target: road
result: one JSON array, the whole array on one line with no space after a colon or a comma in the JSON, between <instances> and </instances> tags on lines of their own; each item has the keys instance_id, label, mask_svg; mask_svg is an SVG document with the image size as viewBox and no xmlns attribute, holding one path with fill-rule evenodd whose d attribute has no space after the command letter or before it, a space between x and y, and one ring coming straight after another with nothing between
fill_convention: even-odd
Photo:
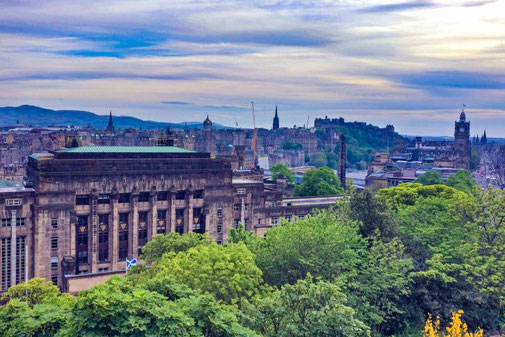
<instances>
[{"instance_id":1,"label":"road","mask_svg":"<svg viewBox=\"0 0 505 337\"><path fill-rule=\"evenodd\" d=\"M486 151L483 151L481 155L481 162L479 166L474 170L472 174L476 182L476 184L481 186L484 188L489 188L498 189L504 187L504 183L495 170L493 164L494 161L492 160L491 156L497 154L493 154Z\"/></svg>"}]
</instances>

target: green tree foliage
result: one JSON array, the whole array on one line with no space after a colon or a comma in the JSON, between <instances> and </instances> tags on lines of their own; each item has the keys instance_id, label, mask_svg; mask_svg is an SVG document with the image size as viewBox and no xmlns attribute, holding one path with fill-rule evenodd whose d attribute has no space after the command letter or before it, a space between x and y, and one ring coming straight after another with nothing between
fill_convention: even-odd
<instances>
[{"instance_id":1,"label":"green tree foliage","mask_svg":"<svg viewBox=\"0 0 505 337\"><path fill-rule=\"evenodd\" d=\"M278 176L282 175L286 178L288 183L295 184L296 182L294 173L285 165L283 164L277 164L270 168L270 171L272 175L272 179L274 182L276 181Z\"/></svg>"},{"instance_id":2,"label":"green tree foliage","mask_svg":"<svg viewBox=\"0 0 505 337\"><path fill-rule=\"evenodd\" d=\"M309 165L316 166L314 167L320 168L328 165L328 161L327 156L325 152L316 152L318 153L314 153L310 158Z\"/></svg>"},{"instance_id":3,"label":"green tree foliage","mask_svg":"<svg viewBox=\"0 0 505 337\"><path fill-rule=\"evenodd\" d=\"M444 184L444 181L443 181L439 172L431 170L426 172L422 175L417 178L416 177L415 183L419 183L423 185L431 185Z\"/></svg>"},{"instance_id":4,"label":"green tree foliage","mask_svg":"<svg viewBox=\"0 0 505 337\"><path fill-rule=\"evenodd\" d=\"M177 283L184 284L195 290L213 294L220 300L230 303L242 298L250 298L262 291L262 271L255 265L253 256L244 244L230 244L223 246L214 243L207 245L200 245L189 249L185 252L166 254L156 263L156 277L172 279Z\"/></svg>"},{"instance_id":5,"label":"green tree foliage","mask_svg":"<svg viewBox=\"0 0 505 337\"><path fill-rule=\"evenodd\" d=\"M357 223L344 219L338 212L320 212L308 219L275 227L269 230L265 238L252 244L251 248L255 255L257 265L263 272L265 281L271 285L295 284L299 280L305 278L308 273L327 281L335 281L349 298L349 302L353 308L359 308L359 318L376 330L385 329L395 320L400 321L399 316L403 314L397 303L402 295L408 294L410 281L407 274L411 267L410 259L404 257L402 244L397 240L386 243L373 239L369 241L359 235Z\"/></svg>"},{"instance_id":6,"label":"green tree foliage","mask_svg":"<svg viewBox=\"0 0 505 337\"><path fill-rule=\"evenodd\" d=\"M371 190L367 189L360 193L353 193L349 199L349 203L345 203L344 206L348 205L350 218L359 222L360 230L360 234L366 237L374 236L378 232L382 238L389 240L396 236L396 224L395 217L385 198L375 196Z\"/></svg>"},{"instance_id":7,"label":"green tree foliage","mask_svg":"<svg viewBox=\"0 0 505 337\"><path fill-rule=\"evenodd\" d=\"M370 336L369 328L364 323L357 319L355 311L346 305L346 297L334 283L320 281L314 282L311 276L307 275L306 279L298 280L294 285L286 284L279 291L275 291L267 296L256 298L251 306L244 310L249 325L264 336L271 337L303 337L307 336L334 337L363 337Z\"/></svg>"},{"instance_id":8,"label":"green tree foliage","mask_svg":"<svg viewBox=\"0 0 505 337\"><path fill-rule=\"evenodd\" d=\"M57 297L60 295L60 291L58 287L53 284L53 283L42 278L32 278L27 282L19 284L9 288L6 292L2 294L1 300L7 302L13 299L18 299L22 302L26 302L29 306L33 306L43 301L43 300Z\"/></svg>"},{"instance_id":9,"label":"green tree foliage","mask_svg":"<svg viewBox=\"0 0 505 337\"><path fill-rule=\"evenodd\" d=\"M461 191L468 193L474 193L475 183L475 182L471 175L471 172L467 170L462 170L449 177L447 181L447 186L449 186Z\"/></svg>"},{"instance_id":10,"label":"green tree foliage","mask_svg":"<svg viewBox=\"0 0 505 337\"><path fill-rule=\"evenodd\" d=\"M170 252L177 253L199 245L206 245L211 243L211 240L207 234L190 233L183 235L175 232L171 232L166 235L155 235L152 240L145 245L142 250L142 259L149 263L160 259L165 254Z\"/></svg>"},{"instance_id":11,"label":"green tree foliage","mask_svg":"<svg viewBox=\"0 0 505 337\"><path fill-rule=\"evenodd\" d=\"M311 169L306 172L303 177L302 184L296 186L294 191L295 195L300 196L309 196L330 195L334 195L343 194L343 190L340 183L339 179L331 169L327 167L322 167L318 169Z\"/></svg>"}]
</instances>

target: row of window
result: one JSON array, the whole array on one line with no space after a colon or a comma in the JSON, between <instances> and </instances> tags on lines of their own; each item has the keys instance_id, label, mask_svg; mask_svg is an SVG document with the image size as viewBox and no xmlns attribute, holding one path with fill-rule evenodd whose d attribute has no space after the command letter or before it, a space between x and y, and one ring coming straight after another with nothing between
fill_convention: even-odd
<instances>
[{"instance_id":1,"label":"row of window","mask_svg":"<svg viewBox=\"0 0 505 337\"><path fill-rule=\"evenodd\" d=\"M13 221L9 218L3 218L1 221L1 226L4 227L10 227L11 225L11 221ZM16 226L25 226L25 218L16 218Z\"/></svg>"},{"instance_id":2,"label":"row of window","mask_svg":"<svg viewBox=\"0 0 505 337\"><path fill-rule=\"evenodd\" d=\"M81 206L86 205L90 205L90 195L76 195L76 205ZM99 194L97 200L97 204L110 204L111 197L110 194ZM129 203L131 199L131 194L125 193L120 193L118 203ZM138 202L149 202L150 198L150 192L141 192L138 196ZM157 193L157 200L162 201L168 200L168 192L163 191ZM177 200L185 200L186 196L186 191L177 191L175 198ZM203 199L203 190L195 190L193 196L194 199Z\"/></svg>"},{"instance_id":3,"label":"row of window","mask_svg":"<svg viewBox=\"0 0 505 337\"><path fill-rule=\"evenodd\" d=\"M0 272L1 286L1 290L4 291L11 285L11 238L1 238L1 268ZM15 285L25 281L26 275L26 254L26 239L24 236L16 237L16 262L15 264L16 274Z\"/></svg>"}]
</instances>

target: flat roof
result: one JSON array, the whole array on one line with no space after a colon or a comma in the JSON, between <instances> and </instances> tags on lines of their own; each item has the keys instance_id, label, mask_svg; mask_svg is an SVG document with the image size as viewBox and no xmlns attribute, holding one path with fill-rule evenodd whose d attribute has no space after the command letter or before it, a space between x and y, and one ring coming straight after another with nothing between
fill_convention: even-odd
<instances>
[{"instance_id":1,"label":"flat roof","mask_svg":"<svg viewBox=\"0 0 505 337\"><path fill-rule=\"evenodd\" d=\"M183 148L172 146L79 146L81 147L67 148L56 151L56 153L197 153L194 151L188 150Z\"/></svg>"}]
</instances>

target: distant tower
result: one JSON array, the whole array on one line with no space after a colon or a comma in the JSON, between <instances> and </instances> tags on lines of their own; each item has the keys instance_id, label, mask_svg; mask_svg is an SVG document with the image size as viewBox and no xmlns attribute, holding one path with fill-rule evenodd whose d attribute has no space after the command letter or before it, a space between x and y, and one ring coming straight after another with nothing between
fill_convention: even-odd
<instances>
[{"instance_id":1,"label":"distant tower","mask_svg":"<svg viewBox=\"0 0 505 337\"><path fill-rule=\"evenodd\" d=\"M208 132L211 131L212 131L212 123L210 119L209 120L209 115L207 115L207 117L203 123L203 130Z\"/></svg>"},{"instance_id":2,"label":"distant tower","mask_svg":"<svg viewBox=\"0 0 505 337\"><path fill-rule=\"evenodd\" d=\"M487 136L486 131L485 129L481 139L481 144L485 144L483 145L487 144Z\"/></svg>"},{"instance_id":3,"label":"distant tower","mask_svg":"<svg viewBox=\"0 0 505 337\"><path fill-rule=\"evenodd\" d=\"M470 122L466 122L466 115L464 109L463 109L460 115L459 121L455 121L454 147L454 157L455 155L454 166L455 168L470 169L470 139L469 141L470 133Z\"/></svg>"},{"instance_id":4,"label":"distant tower","mask_svg":"<svg viewBox=\"0 0 505 337\"><path fill-rule=\"evenodd\" d=\"M115 128L112 119L112 113L110 110L109 121L107 127L105 131L106 134L115 134Z\"/></svg>"},{"instance_id":5,"label":"distant tower","mask_svg":"<svg viewBox=\"0 0 505 337\"><path fill-rule=\"evenodd\" d=\"M275 111L275 115L273 121L273 128L271 129L275 130L279 129L279 121L277 105L276 106Z\"/></svg>"}]
</instances>

